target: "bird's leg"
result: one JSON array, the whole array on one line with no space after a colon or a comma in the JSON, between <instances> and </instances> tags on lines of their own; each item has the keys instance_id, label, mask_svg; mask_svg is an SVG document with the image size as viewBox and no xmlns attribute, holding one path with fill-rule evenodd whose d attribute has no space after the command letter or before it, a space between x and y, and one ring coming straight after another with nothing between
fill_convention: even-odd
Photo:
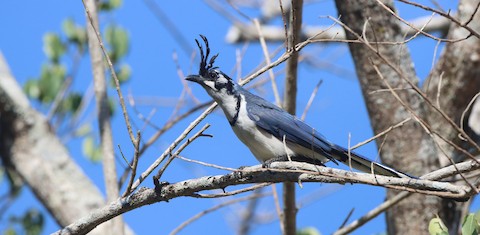
<instances>
[{"instance_id":1,"label":"bird's leg","mask_svg":"<svg viewBox=\"0 0 480 235\"><path fill-rule=\"evenodd\" d=\"M289 161L289 160L288 156L284 155L285 156L278 156L267 160L262 163L262 168L270 168L270 165L274 162L282 162Z\"/></svg>"}]
</instances>

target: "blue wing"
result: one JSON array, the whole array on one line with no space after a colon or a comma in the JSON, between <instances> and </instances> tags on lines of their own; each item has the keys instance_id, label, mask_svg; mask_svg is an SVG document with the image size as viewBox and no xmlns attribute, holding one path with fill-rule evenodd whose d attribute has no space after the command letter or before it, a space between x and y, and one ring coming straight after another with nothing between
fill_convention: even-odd
<instances>
[{"instance_id":1,"label":"blue wing","mask_svg":"<svg viewBox=\"0 0 480 235\"><path fill-rule=\"evenodd\" d=\"M351 166L361 171L369 173L373 171L378 174L389 176L415 178L415 177L381 164L372 161L367 158L353 152L350 152L346 149L340 146L331 143L316 130L292 115L288 113L280 108L265 100L248 92L243 92L247 101L247 109L249 118L256 121L257 126L281 140L285 137L286 142L298 144L307 149L311 149L315 152L320 154L338 165L338 161ZM310 156L301 156L308 158Z\"/></svg>"},{"instance_id":2,"label":"blue wing","mask_svg":"<svg viewBox=\"0 0 480 235\"><path fill-rule=\"evenodd\" d=\"M287 142L298 144L307 149L312 149L314 152L319 153L333 162L338 163L332 155L332 149L334 145L326 140L323 136L314 129L297 118L269 102L259 97L249 93L245 93L247 102L247 109L249 118L256 121L257 126L276 137L276 138L283 141L284 135Z\"/></svg>"}]
</instances>

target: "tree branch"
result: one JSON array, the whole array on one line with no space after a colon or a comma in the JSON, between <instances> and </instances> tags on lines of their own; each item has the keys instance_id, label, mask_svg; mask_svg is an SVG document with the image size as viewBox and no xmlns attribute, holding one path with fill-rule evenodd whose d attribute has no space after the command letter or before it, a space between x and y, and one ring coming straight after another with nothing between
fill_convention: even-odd
<instances>
[{"instance_id":1,"label":"tree branch","mask_svg":"<svg viewBox=\"0 0 480 235\"><path fill-rule=\"evenodd\" d=\"M102 156L102 162L107 199L107 202L113 201L119 197L119 189L117 185L117 175L114 152L113 145L113 137L111 125L111 117L107 94L107 90L105 75L104 66L100 44L95 31L95 28L99 28L96 1L92 0L86 0L86 6L90 11L90 15L86 15L86 21L92 20L91 24L87 24L87 35L93 75L94 88L96 100L100 137L100 141ZM122 218L119 216L112 220L108 225L109 229L108 233L121 235L124 234L124 227Z\"/></svg>"},{"instance_id":2,"label":"tree branch","mask_svg":"<svg viewBox=\"0 0 480 235\"><path fill-rule=\"evenodd\" d=\"M428 33L439 32L445 33L448 31L451 21L445 17L439 16L424 16L410 21L410 23L414 28L404 24L401 25L401 34L408 36L412 36L418 33L417 29L424 27L423 31ZM300 35L301 39L312 38L315 40L326 40L325 42L334 38L338 40L345 40L346 38L344 30L340 27L333 27L324 33L320 34L317 33L329 28L329 26L303 26L303 29ZM255 30L254 25L250 25L234 24L229 30L226 37L227 42L232 43L241 43L247 41L258 41L259 35L257 30ZM261 28L262 34L268 42L284 42L285 38L285 32L283 27L278 26L262 25Z\"/></svg>"},{"instance_id":3,"label":"tree branch","mask_svg":"<svg viewBox=\"0 0 480 235\"><path fill-rule=\"evenodd\" d=\"M223 190L229 186L257 183L300 182L311 182L334 183L346 184L347 183L359 183L399 189L454 198L462 200L471 196L473 192L469 187L442 182L419 179L403 178L398 178L354 172L297 162L276 162L271 164L271 168L265 169L261 165L249 167L224 175L209 176L183 181L177 183L166 185L156 190L146 188L142 188L126 199L120 199L103 208L93 211L88 215L53 234L84 234L100 224L125 212L147 205L159 202L167 202L177 197L194 196L201 191L219 189ZM474 161L469 161L457 164L457 168L463 171L469 171L480 168L480 164ZM452 167L448 167L437 171L442 172L450 171L450 174L456 170ZM439 174L431 173L430 178L441 177L449 174L441 173ZM224 196L229 196L228 191Z\"/></svg>"},{"instance_id":4,"label":"tree branch","mask_svg":"<svg viewBox=\"0 0 480 235\"><path fill-rule=\"evenodd\" d=\"M298 60L299 54L296 50L295 46L300 40L300 33L302 24L303 10L303 0L296 0L291 2L291 6L289 15L287 31L286 48L287 51L292 51L292 55L286 62L286 72L285 85L284 102L283 106L286 111L295 116L296 110L297 84L297 76ZM283 233L289 235L296 234L296 221L297 211L295 185L293 182L285 182L283 185L283 202L284 206L281 221L283 225ZM285 11L282 15L286 15Z\"/></svg>"}]
</instances>

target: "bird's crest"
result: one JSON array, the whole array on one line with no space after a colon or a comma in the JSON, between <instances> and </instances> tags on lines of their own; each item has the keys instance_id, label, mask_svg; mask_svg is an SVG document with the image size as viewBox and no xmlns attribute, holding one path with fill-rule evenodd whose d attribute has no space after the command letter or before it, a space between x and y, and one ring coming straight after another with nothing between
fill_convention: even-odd
<instances>
[{"instance_id":1,"label":"bird's crest","mask_svg":"<svg viewBox=\"0 0 480 235\"><path fill-rule=\"evenodd\" d=\"M207 62L210 52L209 44L207 39L204 35L200 35L205 44L206 49L204 54L203 48L198 40L196 38L195 40L200 51L200 59L201 59L199 71L199 75L206 77L209 69L215 68L217 67L213 67L215 60L218 56L218 53L211 57L208 63Z\"/></svg>"}]
</instances>

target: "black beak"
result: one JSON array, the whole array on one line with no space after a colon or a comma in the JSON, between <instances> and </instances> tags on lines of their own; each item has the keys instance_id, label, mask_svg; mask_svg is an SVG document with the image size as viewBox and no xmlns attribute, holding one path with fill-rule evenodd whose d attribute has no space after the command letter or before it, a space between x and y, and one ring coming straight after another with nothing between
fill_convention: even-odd
<instances>
[{"instance_id":1,"label":"black beak","mask_svg":"<svg viewBox=\"0 0 480 235\"><path fill-rule=\"evenodd\" d=\"M201 76L199 75L188 75L185 79L189 81L190 81L194 82L199 83L203 80Z\"/></svg>"}]
</instances>

